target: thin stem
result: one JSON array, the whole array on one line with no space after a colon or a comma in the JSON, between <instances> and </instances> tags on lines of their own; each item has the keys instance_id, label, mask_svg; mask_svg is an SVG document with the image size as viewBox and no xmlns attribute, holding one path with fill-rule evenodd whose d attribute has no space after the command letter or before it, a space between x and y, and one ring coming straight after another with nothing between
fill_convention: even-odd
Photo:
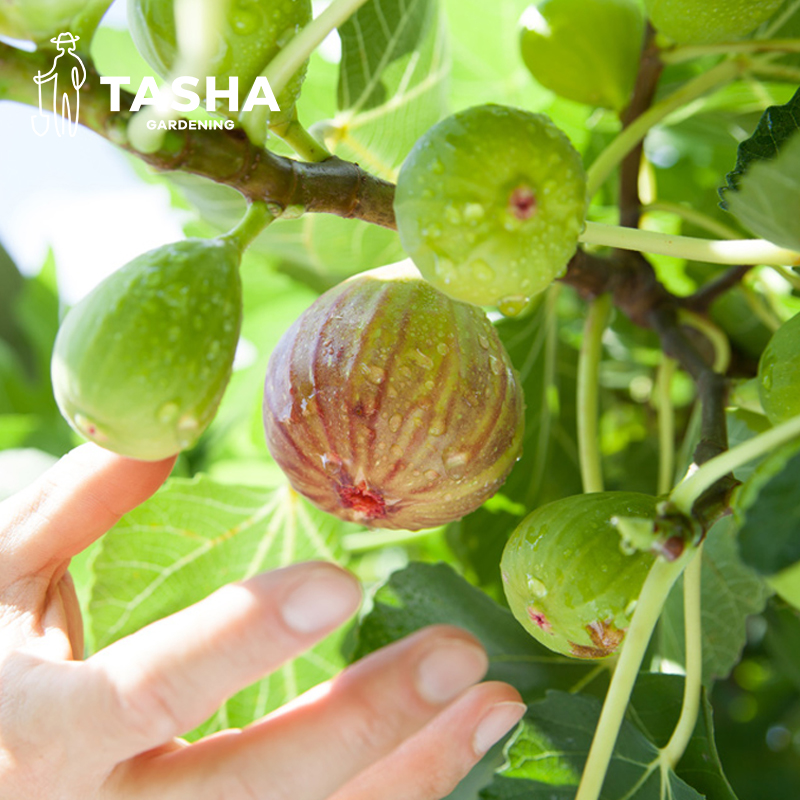
<instances>
[{"instance_id":1,"label":"thin stem","mask_svg":"<svg viewBox=\"0 0 800 800\"><path fill-rule=\"evenodd\" d=\"M658 557L654 563L645 581L608 690L576 795L574 800L595 800L599 797L633 687L653 631L671 588L693 552L689 550L677 560L670 562Z\"/></svg>"},{"instance_id":2,"label":"thin stem","mask_svg":"<svg viewBox=\"0 0 800 800\"><path fill-rule=\"evenodd\" d=\"M588 170L588 196L593 196L615 168L625 157L645 136L650 129L674 112L710 91L734 79L742 71L742 65L734 60L726 60L687 83L667 98L655 104L620 132L616 138L605 148Z\"/></svg>"},{"instance_id":3,"label":"thin stem","mask_svg":"<svg viewBox=\"0 0 800 800\"><path fill-rule=\"evenodd\" d=\"M800 437L800 416L797 416L734 447L711 459L699 467L691 468L684 480L672 491L671 500L678 510L686 514L690 514L695 501L718 480L750 461L765 455L785 443Z\"/></svg>"},{"instance_id":4,"label":"thin stem","mask_svg":"<svg viewBox=\"0 0 800 800\"><path fill-rule=\"evenodd\" d=\"M665 355L657 371L656 389L659 443L659 456L657 490L657 494L662 495L668 493L672 487L675 471L675 416L671 396L671 386L677 362Z\"/></svg>"},{"instance_id":5,"label":"thin stem","mask_svg":"<svg viewBox=\"0 0 800 800\"><path fill-rule=\"evenodd\" d=\"M274 94L279 95L292 77L311 54L327 36L332 31L343 23L364 4L367 0L334 0L325 11L303 28L270 63L264 73Z\"/></svg>"},{"instance_id":6,"label":"thin stem","mask_svg":"<svg viewBox=\"0 0 800 800\"><path fill-rule=\"evenodd\" d=\"M716 44L685 46L662 52L661 59L666 64L676 64L706 56L715 55L728 56L750 54L760 52L800 52L800 39L772 39L770 40L756 40L737 42L728 42Z\"/></svg>"},{"instance_id":7,"label":"thin stem","mask_svg":"<svg viewBox=\"0 0 800 800\"><path fill-rule=\"evenodd\" d=\"M590 305L585 324L577 374L577 406L578 410L577 427L580 468L584 492L602 492L604 488L598 430L599 401L599 369L602 352L602 336L608 324L612 307L612 295L604 294L593 301Z\"/></svg>"},{"instance_id":8,"label":"thin stem","mask_svg":"<svg viewBox=\"0 0 800 800\"><path fill-rule=\"evenodd\" d=\"M286 127L280 129L273 127L272 131L292 148L303 161L315 163L322 162L332 156L331 152L321 142L317 141L299 121L295 116Z\"/></svg>"},{"instance_id":9,"label":"thin stem","mask_svg":"<svg viewBox=\"0 0 800 800\"><path fill-rule=\"evenodd\" d=\"M702 542L695 555L686 568L684 576L684 602L686 669L683 699L680 716L669 742L660 751L670 768L675 767L683 755L691 739L697 721L702 683L702 646L701 599Z\"/></svg>"},{"instance_id":10,"label":"thin stem","mask_svg":"<svg viewBox=\"0 0 800 800\"><path fill-rule=\"evenodd\" d=\"M678 313L679 321L694 328L704 335L713 346L715 357L713 368L716 373L725 374L730 364L731 356L731 351L729 339L721 329L709 320L701 315L681 308Z\"/></svg>"},{"instance_id":11,"label":"thin stem","mask_svg":"<svg viewBox=\"0 0 800 800\"><path fill-rule=\"evenodd\" d=\"M698 210L673 202L660 200L647 205L643 209L643 213L660 211L674 214L683 220L698 227L703 228L713 235L721 239L737 239L741 234L731 227Z\"/></svg>"},{"instance_id":12,"label":"thin stem","mask_svg":"<svg viewBox=\"0 0 800 800\"><path fill-rule=\"evenodd\" d=\"M708 263L736 265L740 264L790 266L800 265L800 253L781 248L762 239L744 240L716 240L674 235L628 228L587 221L580 239L583 243L671 256Z\"/></svg>"},{"instance_id":13,"label":"thin stem","mask_svg":"<svg viewBox=\"0 0 800 800\"><path fill-rule=\"evenodd\" d=\"M244 252L256 237L270 224L277 218L269 209L268 204L261 202L253 202L249 206L242 220L230 231L220 237L237 245L240 252Z\"/></svg>"}]
</instances>

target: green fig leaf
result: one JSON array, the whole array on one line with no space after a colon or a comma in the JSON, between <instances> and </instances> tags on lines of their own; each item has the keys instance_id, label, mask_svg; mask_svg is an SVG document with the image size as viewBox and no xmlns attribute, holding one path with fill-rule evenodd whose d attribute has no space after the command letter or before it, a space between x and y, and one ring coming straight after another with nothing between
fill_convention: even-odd
<instances>
[{"instance_id":1,"label":"green fig leaf","mask_svg":"<svg viewBox=\"0 0 800 800\"><path fill-rule=\"evenodd\" d=\"M742 521L738 536L741 559L760 573L766 575L772 575L800 561L800 481L798 477L800 466L800 447L794 443L775 453L763 462L739 490L734 501L737 517Z\"/></svg>"},{"instance_id":2,"label":"green fig leaf","mask_svg":"<svg viewBox=\"0 0 800 800\"><path fill-rule=\"evenodd\" d=\"M385 103L390 99L389 88L384 82L384 74L388 67L403 57L412 55L424 37L437 10L436 0L368 0L339 29L342 45L342 54L339 77L338 92L339 109L370 109Z\"/></svg>"},{"instance_id":3,"label":"green fig leaf","mask_svg":"<svg viewBox=\"0 0 800 800\"><path fill-rule=\"evenodd\" d=\"M481 793L482 800L564 800L573 798L600 714L601 702L595 698L558 691L548 691L545 699L530 706L521 726L507 749L508 764L499 774L495 781ZM618 799L655 800L701 800L702 796L671 770L661 773L658 749L632 722L625 721L622 725L604 785L603 797Z\"/></svg>"},{"instance_id":4,"label":"green fig leaf","mask_svg":"<svg viewBox=\"0 0 800 800\"><path fill-rule=\"evenodd\" d=\"M555 654L536 643L514 619L510 612L500 606L485 594L471 585L446 564L411 563L407 568L394 573L376 594L373 608L360 624L352 660L358 659L417 630L431 624L450 624L463 628L478 638L487 651L490 662L487 680L505 681L515 686L527 701L542 697L546 688L554 687L569 690L592 670L593 666Z\"/></svg>"},{"instance_id":5,"label":"green fig leaf","mask_svg":"<svg viewBox=\"0 0 800 800\"><path fill-rule=\"evenodd\" d=\"M342 561L337 543L345 531L353 529L310 506L285 485L264 489L225 486L201 475L193 479L172 479L154 497L124 517L104 538L93 567L95 577L89 609L96 648L102 647L154 621L193 604L227 583L246 579L262 571L312 559ZM192 735L203 735L229 727L246 725L337 673L345 663L340 653L344 633L340 630L268 677L237 694Z\"/></svg>"},{"instance_id":6,"label":"green fig leaf","mask_svg":"<svg viewBox=\"0 0 800 800\"><path fill-rule=\"evenodd\" d=\"M746 618L762 611L770 593L764 582L739 557L736 546L734 521L728 516L716 524L708 533L703 550L702 574L701 621L703 636L703 683L708 686L714 679L726 677L738 661L746 642ZM664 609L659 626L659 653L661 657L679 664L685 664L685 651L683 581L679 579L672 591Z\"/></svg>"}]
</instances>

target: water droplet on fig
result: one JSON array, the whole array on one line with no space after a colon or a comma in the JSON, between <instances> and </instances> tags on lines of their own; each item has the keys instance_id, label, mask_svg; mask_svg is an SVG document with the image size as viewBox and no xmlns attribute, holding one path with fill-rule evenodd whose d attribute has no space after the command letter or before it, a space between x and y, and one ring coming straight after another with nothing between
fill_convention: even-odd
<instances>
[{"instance_id":1,"label":"water droplet on fig","mask_svg":"<svg viewBox=\"0 0 800 800\"><path fill-rule=\"evenodd\" d=\"M461 224L462 220L462 216L456 207L451 204L445 207L444 214L446 220L451 223L455 225Z\"/></svg>"},{"instance_id":2,"label":"water droplet on fig","mask_svg":"<svg viewBox=\"0 0 800 800\"><path fill-rule=\"evenodd\" d=\"M503 298L498 302L498 309L504 316L513 317L519 315L525 309L530 299L521 295L516 295Z\"/></svg>"},{"instance_id":3,"label":"water droplet on fig","mask_svg":"<svg viewBox=\"0 0 800 800\"><path fill-rule=\"evenodd\" d=\"M440 477L438 472L434 470L430 469L425 472L425 478L431 482L436 481Z\"/></svg>"},{"instance_id":4,"label":"water droplet on fig","mask_svg":"<svg viewBox=\"0 0 800 800\"><path fill-rule=\"evenodd\" d=\"M399 445L395 444L389 449L392 455L397 458L401 457L403 454L403 449Z\"/></svg>"},{"instance_id":5,"label":"water droplet on fig","mask_svg":"<svg viewBox=\"0 0 800 800\"><path fill-rule=\"evenodd\" d=\"M411 357L418 365L424 369L429 369L433 368L434 364L433 360L427 355L417 348L411 355Z\"/></svg>"},{"instance_id":6,"label":"water droplet on fig","mask_svg":"<svg viewBox=\"0 0 800 800\"><path fill-rule=\"evenodd\" d=\"M479 281L488 282L495 278L495 272L483 259L475 259L472 263L472 270L474 275Z\"/></svg>"},{"instance_id":7,"label":"water droplet on fig","mask_svg":"<svg viewBox=\"0 0 800 800\"><path fill-rule=\"evenodd\" d=\"M453 262L448 259L441 257L436 257L434 270L437 277L447 284L456 278L457 270Z\"/></svg>"},{"instance_id":8,"label":"water droplet on fig","mask_svg":"<svg viewBox=\"0 0 800 800\"><path fill-rule=\"evenodd\" d=\"M495 356L491 355L489 357L489 362L490 368L493 374L498 375L502 374L504 368L501 362Z\"/></svg>"},{"instance_id":9,"label":"water droplet on fig","mask_svg":"<svg viewBox=\"0 0 800 800\"><path fill-rule=\"evenodd\" d=\"M177 439L181 448L186 448L193 444L196 438L199 427L199 423L197 419L190 414L186 414L179 419L177 425Z\"/></svg>"},{"instance_id":10,"label":"water droplet on fig","mask_svg":"<svg viewBox=\"0 0 800 800\"><path fill-rule=\"evenodd\" d=\"M478 338L480 345L483 349L489 349L490 344L489 339L485 336L481 334Z\"/></svg>"},{"instance_id":11,"label":"water droplet on fig","mask_svg":"<svg viewBox=\"0 0 800 800\"><path fill-rule=\"evenodd\" d=\"M445 356L449 353L449 348L445 343L441 343L437 346L437 350L440 355Z\"/></svg>"},{"instance_id":12,"label":"water droplet on fig","mask_svg":"<svg viewBox=\"0 0 800 800\"><path fill-rule=\"evenodd\" d=\"M367 380L374 384L378 385L382 384L386 376L386 373L384 369L375 365L370 365L364 367L367 379Z\"/></svg>"},{"instance_id":13,"label":"water droplet on fig","mask_svg":"<svg viewBox=\"0 0 800 800\"><path fill-rule=\"evenodd\" d=\"M539 598L546 596L548 592L547 588L544 583L532 575L527 575L527 582L528 588L532 596Z\"/></svg>"},{"instance_id":14,"label":"water droplet on fig","mask_svg":"<svg viewBox=\"0 0 800 800\"><path fill-rule=\"evenodd\" d=\"M446 469L451 477L458 478L463 477L469 460L468 453L451 449L443 452L443 461Z\"/></svg>"},{"instance_id":15,"label":"water droplet on fig","mask_svg":"<svg viewBox=\"0 0 800 800\"><path fill-rule=\"evenodd\" d=\"M483 218L485 214L485 210L482 204L476 203L467 203L464 209L464 220L471 224L475 224Z\"/></svg>"},{"instance_id":16,"label":"water droplet on fig","mask_svg":"<svg viewBox=\"0 0 800 800\"><path fill-rule=\"evenodd\" d=\"M442 419L436 419L431 425L429 429L429 433L434 436L438 436L442 435L446 432L447 428L445 421Z\"/></svg>"},{"instance_id":17,"label":"water droplet on fig","mask_svg":"<svg viewBox=\"0 0 800 800\"><path fill-rule=\"evenodd\" d=\"M430 166L431 171L435 174L443 174L445 170L444 164L438 159L434 159Z\"/></svg>"},{"instance_id":18,"label":"water droplet on fig","mask_svg":"<svg viewBox=\"0 0 800 800\"><path fill-rule=\"evenodd\" d=\"M402 425L403 419L400 414L394 414L390 419L388 424L390 431L394 433L398 432Z\"/></svg>"},{"instance_id":19,"label":"water droplet on fig","mask_svg":"<svg viewBox=\"0 0 800 800\"><path fill-rule=\"evenodd\" d=\"M166 424L175 420L180 410L178 404L174 402L168 402L160 407L157 413L157 418L159 422Z\"/></svg>"}]
</instances>

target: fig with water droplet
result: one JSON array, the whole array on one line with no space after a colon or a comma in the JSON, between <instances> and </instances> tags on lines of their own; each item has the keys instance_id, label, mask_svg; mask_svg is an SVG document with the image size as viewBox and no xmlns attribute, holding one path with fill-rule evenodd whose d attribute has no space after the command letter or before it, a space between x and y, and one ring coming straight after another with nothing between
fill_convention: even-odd
<instances>
[{"instance_id":1,"label":"fig with water droplet","mask_svg":"<svg viewBox=\"0 0 800 800\"><path fill-rule=\"evenodd\" d=\"M613 655L623 640L644 581L655 558L653 552L627 547L616 525L617 518L655 519L657 498L642 494L627 492L600 492L564 498L540 507L527 516L514 532L506 545L501 563L504 590L514 616L532 636L551 650L577 658L598 659Z\"/></svg>"},{"instance_id":2,"label":"fig with water droplet","mask_svg":"<svg viewBox=\"0 0 800 800\"><path fill-rule=\"evenodd\" d=\"M255 80L295 34L312 19L311 0L232 0L224 23L219 30L216 52L207 70L207 76L215 76L217 88L227 90L231 78L238 78L239 105L241 109ZM163 79L171 74L177 58L177 38L174 8L176 0L128 0L128 19L130 31L139 52ZM304 78L307 65L307 60L276 98L281 111L270 114L270 126L291 120ZM221 111L227 113L227 100L223 100ZM195 76L201 79L200 94L205 84L204 76Z\"/></svg>"},{"instance_id":3,"label":"fig with water droplet","mask_svg":"<svg viewBox=\"0 0 800 800\"><path fill-rule=\"evenodd\" d=\"M238 246L223 239L190 239L148 251L113 273L68 312L57 334L52 361L52 378L55 397L62 414L77 432L107 449L140 460L160 460L194 445L214 416L230 377L241 324L242 304Z\"/></svg>"},{"instance_id":4,"label":"fig with water droplet","mask_svg":"<svg viewBox=\"0 0 800 800\"><path fill-rule=\"evenodd\" d=\"M646 11L656 30L681 44L712 44L739 39L749 34L773 15L785 0L645 0Z\"/></svg>"},{"instance_id":5,"label":"fig with water droplet","mask_svg":"<svg viewBox=\"0 0 800 800\"><path fill-rule=\"evenodd\" d=\"M268 448L295 488L319 507L343 519L374 527L417 530L451 522L468 514L497 491L518 458L523 434L523 397L515 372L494 328L480 308L451 300L428 283L407 263L360 274L324 293L286 332L271 356L265 386L264 419Z\"/></svg>"},{"instance_id":6,"label":"fig with water droplet","mask_svg":"<svg viewBox=\"0 0 800 800\"><path fill-rule=\"evenodd\" d=\"M421 137L408 155L399 174L394 207L401 243L427 281L455 299L480 305L494 305L511 315L521 312L529 301L565 272L568 261L575 252L586 209L586 179L581 159L563 132L547 116L513 108L492 104L469 108L443 120Z\"/></svg>"},{"instance_id":7,"label":"fig with water droplet","mask_svg":"<svg viewBox=\"0 0 800 800\"><path fill-rule=\"evenodd\" d=\"M758 389L762 406L769 420L774 424L780 424L800 414L800 314L797 314L778 328L769 341L760 358L758 368Z\"/></svg>"},{"instance_id":8,"label":"fig with water droplet","mask_svg":"<svg viewBox=\"0 0 800 800\"><path fill-rule=\"evenodd\" d=\"M562 97L579 102L620 111L628 105L637 73L644 30L644 18L639 0L540 0L524 12L521 19L522 28L520 36L521 53L526 66L539 83Z\"/></svg>"}]
</instances>

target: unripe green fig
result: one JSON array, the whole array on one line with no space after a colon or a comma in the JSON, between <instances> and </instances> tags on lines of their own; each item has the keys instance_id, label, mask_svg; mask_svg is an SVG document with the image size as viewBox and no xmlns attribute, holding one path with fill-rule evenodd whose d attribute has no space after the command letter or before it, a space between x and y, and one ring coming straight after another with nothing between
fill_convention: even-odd
<instances>
[{"instance_id":1,"label":"unripe green fig","mask_svg":"<svg viewBox=\"0 0 800 800\"><path fill-rule=\"evenodd\" d=\"M645 0L646 11L656 30L681 44L712 44L739 39L754 31L759 25L769 19L782 4L784 0Z\"/></svg>"},{"instance_id":2,"label":"unripe green fig","mask_svg":"<svg viewBox=\"0 0 800 800\"><path fill-rule=\"evenodd\" d=\"M552 650L573 657L595 659L612 655L619 647L629 626L642 586L655 558L652 552L626 548L614 521L619 517L655 519L657 499L648 495L626 492L602 492L568 497L542 506L528 515L513 533L504 550L501 565L504 590L514 616L533 637Z\"/></svg>"},{"instance_id":3,"label":"unripe green fig","mask_svg":"<svg viewBox=\"0 0 800 800\"><path fill-rule=\"evenodd\" d=\"M413 147L399 174L394 208L401 243L427 281L455 299L479 305L496 305L503 313L514 315L524 309L530 300L565 272L568 261L575 252L586 209L586 179L581 159L566 137L546 116L500 105L482 105L452 115L430 129Z\"/></svg>"},{"instance_id":4,"label":"unripe green fig","mask_svg":"<svg viewBox=\"0 0 800 800\"><path fill-rule=\"evenodd\" d=\"M193 446L214 416L230 376L241 325L242 305L238 247L222 239L190 239L148 251L112 274L68 312L58 332L52 360L52 384L59 409L74 429L97 444L125 456L143 460L160 460Z\"/></svg>"},{"instance_id":5,"label":"unripe green fig","mask_svg":"<svg viewBox=\"0 0 800 800\"><path fill-rule=\"evenodd\" d=\"M523 434L523 396L513 368L492 324L478 307L452 301L421 278L408 263L356 275L325 293L290 327L271 355L265 386L264 421L269 450L296 490L324 510L343 519L374 527L415 530L443 524L464 517L497 491L519 456Z\"/></svg>"},{"instance_id":6,"label":"unripe green fig","mask_svg":"<svg viewBox=\"0 0 800 800\"><path fill-rule=\"evenodd\" d=\"M241 108L255 80L295 34L312 19L311 0L231 0L227 18L219 33L217 53L208 68L208 75L216 78L218 88L227 89L230 77L238 77L239 104ZM175 16L174 11L175 0L129 0L128 9L129 27L137 49L162 78L168 76L175 64L177 53ZM306 73L307 61L276 97L280 110L270 115L270 124L278 124L291 118ZM220 109L227 113L227 105ZM203 76L193 76L201 79L204 87Z\"/></svg>"},{"instance_id":7,"label":"unripe green fig","mask_svg":"<svg viewBox=\"0 0 800 800\"><path fill-rule=\"evenodd\" d=\"M73 18L86 7L86 0L0 0L0 34L8 37L39 42L46 42L60 33L68 31Z\"/></svg>"},{"instance_id":8,"label":"unripe green fig","mask_svg":"<svg viewBox=\"0 0 800 800\"><path fill-rule=\"evenodd\" d=\"M539 83L564 98L591 105L620 110L628 105L637 73L644 30L644 17L639 0L541 0L522 14L520 42L523 61Z\"/></svg>"},{"instance_id":9,"label":"unripe green fig","mask_svg":"<svg viewBox=\"0 0 800 800\"><path fill-rule=\"evenodd\" d=\"M770 339L760 358L758 368L758 387L761 404L769 420L774 424L780 424L800 414L800 314L797 314L781 326Z\"/></svg>"}]
</instances>

